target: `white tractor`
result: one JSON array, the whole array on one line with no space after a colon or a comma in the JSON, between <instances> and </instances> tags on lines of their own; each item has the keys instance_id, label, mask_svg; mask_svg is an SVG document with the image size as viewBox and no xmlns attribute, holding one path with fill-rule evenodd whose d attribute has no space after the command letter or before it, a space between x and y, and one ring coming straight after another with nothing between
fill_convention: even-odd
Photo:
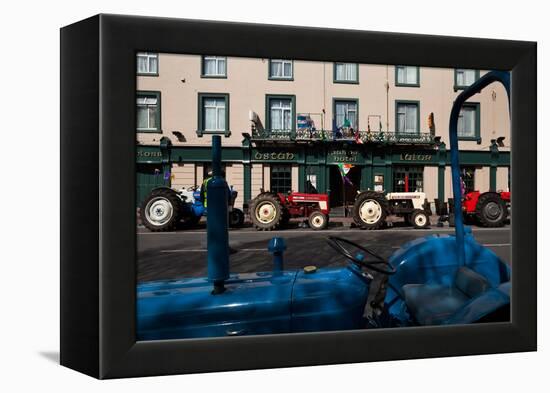
<instances>
[{"instance_id":1,"label":"white tractor","mask_svg":"<svg viewBox=\"0 0 550 393\"><path fill-rule=\"evenodd\" d=\"M424 192L398 192L385 194L381 192L373 191L364 191L357 194L353 208L353 219L358 226L365 229L378 229L385 225L387 216L394 215L404 218L405 222L419 229L428 228L430 221L431 209Z\"/></svg>"}]
</instances>

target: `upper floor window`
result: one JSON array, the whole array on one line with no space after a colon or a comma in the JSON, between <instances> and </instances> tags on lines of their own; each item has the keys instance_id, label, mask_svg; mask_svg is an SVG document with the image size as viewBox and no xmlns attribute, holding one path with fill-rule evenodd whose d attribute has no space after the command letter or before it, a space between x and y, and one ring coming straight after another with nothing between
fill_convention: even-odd
<instances>
[{"instance_id":1,"label":"upper floor window","mask_svg":"<svg viewBox=\"0 0 550 393\"><path fill-rule=\"evenodd\" d=\"M137 92L137 131L142 132L160 132L160 92L145 92Z\"/></svg>"},{"instance_id":2,"label":"upper floor window","mask_svg":"<svg viewBox=\"0 0 550 393\"><path fill-rule=\"evenodd\" d=\"M336 128L345 127L349 127L355 129L357 128L357 121L358 115L357 100L334 100Z\"/></svg>"},{"instance_id":3,"label":"upper floor window","mask_svg":"<svg viewBox=\"0 0 550 393\"><path fill-rule=\"evenodd\" d=\"M408 86L419 87L419 67L413 66L395 66L396 78L396 86Z\"/></svg>"},{"instance_id":4,"label":"upper floor window","mask_svg":"<svg viewBox=\"0 0 550 393\"><path fill-rule=\"evenodd\" d=\"M197 134L201 137L203 133L218 134L222 134L229 136L229 94L199 93L199 118Z\"/></svg>"},{"instance_id":5,"label":"upper floor window","mask_svg":"<svg viewBox=\"0 0 550 393\"><path fill-rule=\"evenodd\" d=\"M218 56L202 56L202 77L218 77L225 78L227 75L227 58Z\"/></svg>"},{"instance_id":6,"label":"upper floor window","mask_svg":"<svg viewBox=\"0 0 550 393\"><path fill-rule=\"evenodd\" d=\"M419 102L397 101L396 104L396 129L397 133L419 133Z\"/></svg>"},{"instance_id":7,"label":"upper floor window","mask_svg":"<svg viewBox=\"0 0 550 393\"><path fill-rule=\"evenodd\" d=\"M269 79L280 80L293 80L293 64L292 60L274 59L269 60Z\"/></svg>"},{"instance_id":8,"label":"upper floor window","mask_svg":"<svg viewBox=\"0 0 550 393\"><path fill-rule=\"evenodd\" d=\"M479 79L479 70L467 69L455 69L455 89L462 89L468 87L478 79Z\"/></svg>"},{"instance_id":9,"label":"upper floor window","mask_svg":"<svg viewBox=\"0 0 550 393\"><path fill-rule=\"evenodd\" d=\"M478 140L480 136L480 118L479 103L465 103L459 114L458 123L458 127L457 132L459 139L470 140Z\"/></svg>"},{"instance_id":10,"label":"upper floor window","mask_svg":"<svg viewBox=\"0 0 550 393\"><path fill-rule=\"evenodd\" d=\"M138 75L158 75L158 53L142 52L137 52L137 71Z\"/></svg>"},{"instance_id":11,"label":"upper floor window","mask_svg":"<svg viewBox=\"0 0 550 393\"><path fill-rule=\"evenodd\" d=\"M334 83L351 83L358 84L358 63L334 63Z\"/></svg>"}]
</instances>

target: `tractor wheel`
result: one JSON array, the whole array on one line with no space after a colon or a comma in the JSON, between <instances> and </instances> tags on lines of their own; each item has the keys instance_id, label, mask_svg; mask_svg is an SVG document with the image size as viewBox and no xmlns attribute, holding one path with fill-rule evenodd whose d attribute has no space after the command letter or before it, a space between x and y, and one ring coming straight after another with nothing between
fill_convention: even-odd
<instances>
[{"instance_id":1,"label":"tractor wheel","mask_svg":"<svg viewBox=\"0 0 550 393\"><path fill-rule=\"evenodd\" d=\"M481 195L480 194L476 207L476 217L480 225L487 227L502 227L504 224L507 217L507 208L505 203L498 194L490 193L486 193Z\"/></svg>"},{"instance_id":2,"label":"tractor wheel","mask_svg":"<svg viewBox=\"0 0 550 393\"><path fill-rule=\"evenodd\" d=\"M251 220L255 228L259 230L268 231L276 229L280 226L283 216L283 209L277 196L269 193L265 193L257 196L251 203Z\"/></svg>"},{"instance_id":3,"label":"tractor wheel","mask_svg":"<svg viewBox=\"0 0 550 393\"><path fill-rule=\"evenodd\" d=\"M181 217L181 200L178 196L177 193L169 189L160 189L152 192L143 202L141 206L140 213L142 224L151 231L155 232L166 231L174 229Z\"/></svg>"},{"instance_id":4,"label":"tractor wheel","mask_svg":"<svg viewBox=\"0 0 550 393\"><path fill-rule=\"evenodd\" d=\"M310 228L314 230L322 230L327 228L328 224L328 219L327 215L326 215L320 211L315 211L309 215L308 221Z\"/></svg>"},{"instance_id":5,"label":"tractor wheel","mask_svg":"<svg viewBox=\"0 0 550 393\"><path fill-rule=\"evenodd\" d=\"M239 209L233 208L229 213L229 227L235 228L237 227L241 227L244 223L244 215L243 211Z\"/></svg>"},{"instance_id":6,"label":"tractor wheel","mask_svg":"<svg viewBox=\"0 0 550 393\"><path fill-rule=\"evenodd\" d=\"M388 204L384 195L380 193L372 191L365 191L358 195L353 206L353 218L356 224L362 228L367 229L377 229L384 225L388 209Z\"/></svg>"},{"instance_id":7,"label":"tractor wheel","mask_svg":"<svg viewBox=\"0 0 550 393\"><path fill-rule=\"evenodd\" d=\"M412 212L411 217L411 222L415 229L424 229L428 227L430 223L429 218L429 217L425 211L420 209L416 209Z\"/></svg>"}]
</instances>

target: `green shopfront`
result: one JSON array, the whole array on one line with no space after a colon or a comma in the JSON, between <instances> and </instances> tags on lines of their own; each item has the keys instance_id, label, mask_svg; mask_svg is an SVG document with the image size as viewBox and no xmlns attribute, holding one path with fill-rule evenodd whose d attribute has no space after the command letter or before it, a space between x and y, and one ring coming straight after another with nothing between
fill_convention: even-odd
<instances>
[{"instance_id":1,"label":"green shopfront","mask_svg":"<svg viewBox=\"0 0 550 393\"><path fill-rule=\"evenodd\" d=\"M260 192L255 168L262 167L261 174L270 174L270 190L309 192L313 186L319 193L329 193L332 207L352 202L356 191L369 189L389 192L400 191L425 191L431 202L435 197L445 201L450 195L444 184L450 184L450 154L444 143L439 142L426 145L357 144L352 142L308 143L261 143L245 138L241 146L223 147L221 161L238 169L241 182L237 189L246 203ZM138 204L154 185L169 185L175 175L169 173L175 165L196 164L208 163L211 159L211 151L209 146L193 147L173 146L165 138L159 146L137 146L137 162ZM510 152L499 150L495 142L490 147L483 150L459 152L464 174L485 173L487 178L486 185L476 181L479 188L497 190L497 172L504 169L507 174L510 163ZM344 163L349 170L343 179L341 168ZM498 185L500 189L509 187L501 181ZM472 179L471 188L476 187Z\"/></svg>"}]
</instances>

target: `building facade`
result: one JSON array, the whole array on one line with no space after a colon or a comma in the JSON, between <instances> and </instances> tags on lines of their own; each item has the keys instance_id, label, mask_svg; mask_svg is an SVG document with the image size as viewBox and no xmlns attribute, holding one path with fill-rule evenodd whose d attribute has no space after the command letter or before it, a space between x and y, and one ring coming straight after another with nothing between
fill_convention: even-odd
<instances>
[{"instance_id":1,"label":"building facade","mask_svg":"<svg viewBox=\"0 0 550 393\"><path fill-rule=\"evenodd\" d=\"M437 198L444 200L451 196L450 156L448 149L448 122L453 101L462 89L483 75L484 71L472 70L250 58L147 53L137 53L137 162L138 204L153 187L163 184L175 188L199 185L210 169L212 133L224 134L222 157L227 181L240 193L235 205L240 207L264 189L279 192L316 190L329 194L332 206L352 203L356 190L373 189L383 191L424 191L431 202ZM495 84L471 98L462 110L459 125L459 142L462 174L467 190L509 190L510 142L510 125L507 96L503 87Z\"/></svg>"}]
</instances>

